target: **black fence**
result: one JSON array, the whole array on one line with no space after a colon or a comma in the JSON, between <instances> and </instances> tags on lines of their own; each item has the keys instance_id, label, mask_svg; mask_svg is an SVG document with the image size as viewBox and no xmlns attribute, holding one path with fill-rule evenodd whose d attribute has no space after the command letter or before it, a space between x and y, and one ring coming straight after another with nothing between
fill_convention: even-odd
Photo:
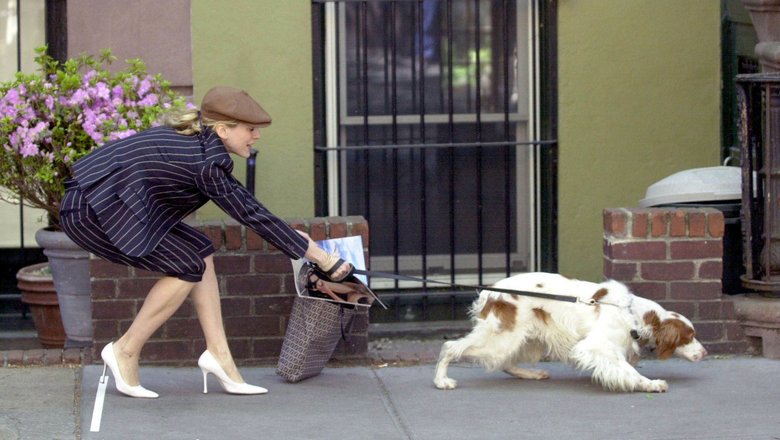
<instances>
[{"instance_id":1,"label":"black fence","mask_svg":"<svg viewBox=\"0 0 780 440\"><path fill-rule=\"evenodd\" d=\"M373 269L468 285L489 283L514 273L535 269L556 269L556 166L554 62L554 2L495 0L312 0L315 113L315 153L318 215L362 215L368 219L371 230L369 265ZM372 309L372 322L464 319L467 305L473 298L474 291L423 283L373 279L370 284L391 307L391 311ZM520 15L534 23L533 29L525 29Z\"/></svg>"}]
</instances>

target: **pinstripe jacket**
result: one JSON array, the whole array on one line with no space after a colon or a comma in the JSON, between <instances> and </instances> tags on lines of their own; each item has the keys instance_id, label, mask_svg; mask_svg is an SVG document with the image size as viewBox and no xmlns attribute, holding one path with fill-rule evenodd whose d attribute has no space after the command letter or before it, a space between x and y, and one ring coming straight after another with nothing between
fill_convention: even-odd
<instances>
[{"instance_id":1,"label":"pinstripe jacket","mask_svg":"<svg viewBox=\"0 0 780 440\"><path fill-rule=\"evenodd\" d=\"M118 249L127 255L136 257L145 255L152 251L171 228L210 199L235 219L248 227L292 258L298 259L304 255L309 242L263 206L232 176L233 162L220 138L210 129L198 135L184 136L167 127L156 127L124 139L106 144L76 162L73 167L73 177L78 183L108 237Z\"/></svg>"}]
</instances>

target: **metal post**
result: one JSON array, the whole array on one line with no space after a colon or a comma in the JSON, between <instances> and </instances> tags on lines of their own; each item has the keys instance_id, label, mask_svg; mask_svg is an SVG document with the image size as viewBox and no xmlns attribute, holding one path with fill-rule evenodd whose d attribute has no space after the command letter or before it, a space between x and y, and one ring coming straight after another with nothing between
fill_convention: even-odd
<instances>
[{"instance_id":1,"label":"metal post","mask_svg":"<svg viewBox=\"0 0 780 440\"><path fill-rule=\"evenodd\" d=\"M22 68L21 47L21 0L17 0L16 5L17 38L17 72L21 72ZM23 256L25 247L24 238L24 209L22 197L20 193L19 200L19 210L20 232L20 248Z\"/></svg>"}]
</instances>

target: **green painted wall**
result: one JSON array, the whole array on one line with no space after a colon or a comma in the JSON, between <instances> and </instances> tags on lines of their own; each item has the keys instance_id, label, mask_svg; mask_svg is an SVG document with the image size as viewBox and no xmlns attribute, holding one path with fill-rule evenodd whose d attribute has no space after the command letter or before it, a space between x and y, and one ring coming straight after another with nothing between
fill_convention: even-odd
<instances>
[{"instance_id":1,"label":"green painted wall","mask_svg":"<svg viewBox=\"0 0 780 440\"><path fill-rule=\"evenodd\" d=\"M649 185L680 170L718 165L720 138L720 2L711 0L559 0L559 129L560 151L559 174L559 264L561 272L574 277L596 280L602 278L602 209L609 207L636 207Z\"/></svg>"},{"instance_id":2,"label":"green painted wall","mask_svg":"<svg viewBox=\"0 0 780 440\"><path fill-rule=\"evenodd\" d=\"M209 87L216 85L228 85L243 88L259 101L273 118L272 126L261 130L261 139L254 146L259 150L255 185L257 198L273 212L282 217L311 217L314 213L313 178L313 146L311 43L310 3L306 1L250 0L235 0L228 2L213 0L192 0L192 31L194 98L198 104ZM198 219L224 217L222 211L210 203L198 212ZM246 175L244 159L233 156L236 165L234 173L242 182Z\"/></svg>"},{"instance_id":3,"label":"green painted wall","mask_svg":"<svg viewBox=\"0 0 780 440\"><path fill-rule=\"evenodd\" d=\"M709 0L559 0L559 136L560 146L559 181L559 270L578 278L597 279L602 276L602 209L609 207L635 207L649 185L679 170L716 165L719 160L720 128L720 2ZM261 132L256 183L258 198L274 212L284 217L313 215L311 32L309 1L280 2L271 0L235 0L228 6L215 0L192 0L193 75L197 103L210 85L223 84L246 88L273 116L274 124ZM199 212L199 218L223 217L218 208L209 205ZM236 159L236 175L243 180L244 160Z\"/></svg>"}]
</instances>

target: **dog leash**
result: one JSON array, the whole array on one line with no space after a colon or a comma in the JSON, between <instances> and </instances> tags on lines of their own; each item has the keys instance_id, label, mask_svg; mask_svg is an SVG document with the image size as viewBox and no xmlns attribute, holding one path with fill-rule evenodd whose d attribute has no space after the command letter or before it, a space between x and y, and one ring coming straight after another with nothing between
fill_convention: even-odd
<instances>
[{"instance_id":1,"label":"dog leash","mask_svg":"<svg viewBox=\"0 0 780 440\"><path fill-rule=\"evenodd\" d=\"M577 303L593 306L602 304L619 307L615 304L600 302L594 299L583 300L577 297L562 295L511 289L506 289L488 286L478 285L466 285L453 283L385 272L364 270L354 268L352 273L373 277L393 279L401 281L409 281L439 284L454 287L479 290L486 290L490 291L510 294L518 296L526 296L559 301ZM640 337L637 330L638 323L634 317L634 328L630 330L630 336L635 340L639 340ZM630 312L631 302L627 308ZM629 314L633 317L633 313Z\"/></svg>"},{"instance_id":2,"label":"dog leash","mask_svg":"<svg viewBox=\"0 0 780 440\"><path fill-rule=\"evenodd\" d=\"M579 302L591 305L595 305L596 301L583 301L576 297L546 293L501 288L479 285L465 285L404 275L385 272L356 269L352 273L373 277L393 279L401 281L410 281L426 283L431 283L467 289L484 290L495 292L505 293L520 296L526 296L574 303Z\"/></svg>"},{"instance_id":3,"label":"dog leash","mask_svg":"<svg viewBox=\"0 0 780 440\"><path fill-rule=\"evenodd\" d=\"M358 274L373 277L392 279L403 281L409 281L439 284L454 287L479 290L486 290L490 291L510 294L518 296L526 296L559 301L577 303L593 306L602 304L619 307L615 304L600 302L594 299L589 299L583 300L577 297L562 295L511 289L506 289L488 286L478 285L466 285L453 283L385 272L364 270L353 268L353 274ZM630 335L635 341L640 339L637 329L639 324L634 316L634 328L630 330ZM633 297L627 308L630 312ZM634 313L629 313L632 317Z\"/></svg>"}]
</instances>

